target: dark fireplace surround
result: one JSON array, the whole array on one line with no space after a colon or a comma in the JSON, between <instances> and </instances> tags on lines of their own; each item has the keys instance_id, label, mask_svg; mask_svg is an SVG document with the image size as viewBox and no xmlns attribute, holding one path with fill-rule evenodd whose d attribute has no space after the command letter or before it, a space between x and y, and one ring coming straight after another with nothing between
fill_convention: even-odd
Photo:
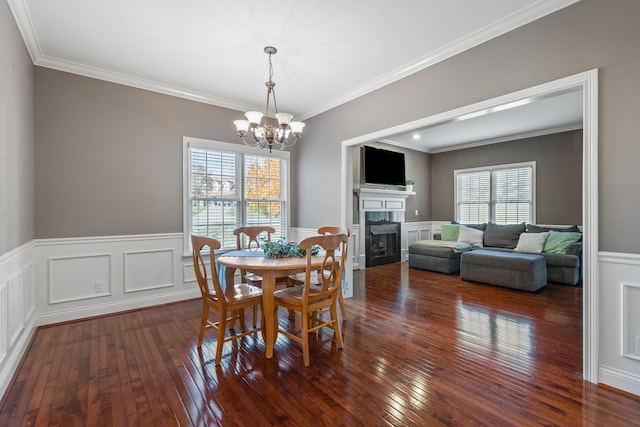
<instances>
[{"instance_id":1,"label":"dark fireplace surround","mask_svg":"<svg viewBox=\"0 0 640 427\"><path fill-rule=\"evenodd\" d=\"M397 212L385 211L380 212L365 212L365 239L366 261L366 267L370 267L392 263L401 261L401 222L396 220Z\"/></svg>"}]
</instances>

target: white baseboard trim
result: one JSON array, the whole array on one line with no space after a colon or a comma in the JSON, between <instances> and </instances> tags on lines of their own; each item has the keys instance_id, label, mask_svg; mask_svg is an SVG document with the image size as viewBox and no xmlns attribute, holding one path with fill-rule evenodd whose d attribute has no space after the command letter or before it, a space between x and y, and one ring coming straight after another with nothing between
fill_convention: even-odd
<instances>
[{"instance_id":1,"label":"white baseboard trim","mask_svg":"<svg viewBox=\"0 0 640 427\"><path fill-rule=\"evenodd\" d=\"M635 375L624 371L600 365L599 370L599 382L624 391L640 396L640 375Z\"/></svg>"},{"instance_id":2,"label":"white baseboard trim","mask_svg":"<svg viewBox=\"0 0 640 427\"><path fill-rule=\"evenodd\" d=\"M197 288L196 290L183 291L137 298L132 298L125 300L92 305L78 308L73 308L50 312L36 316L36 326L48 325L58 323L85 319L87 318L149 307L191 299L200 298L200 292Z\"/></svg>"}]
</instances>

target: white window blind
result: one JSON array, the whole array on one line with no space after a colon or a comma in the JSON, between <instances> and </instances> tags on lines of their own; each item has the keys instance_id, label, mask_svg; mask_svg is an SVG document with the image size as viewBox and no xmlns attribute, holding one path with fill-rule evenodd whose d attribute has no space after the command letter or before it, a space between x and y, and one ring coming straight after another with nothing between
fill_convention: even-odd
<instances>
[{"instance_id":1,"label":"white window blind","mask_svg":"<svg viewBox=\"0 0 640 427\"><path fill-rule=\"evenodd\" d=\"M534 214L535 162L460 170L455 171L456 199L456 220L462 223L481 223L490 221L499 224L508 224L535 221Z\"/></svg>"},{"instance_id":2,"label":"white window blind","mask_svg":"<svg viewBox=\"0 0 640 427\"><path fill-rule=\"evenodd\" d=\"M274 227L276 231L272 238L286 237L287 233L288 207L287 203L288 191L288 167L289 153L280 152L273 155L264 155L256 148L186 137L183 150L184 160L184 178L185 253L190 253L190 234L213 237L220 240L223 249L236 248L236 237L232 234L235 228L245 225L266 225Z\"/></svg>"},{"instance_id":3,"label":"white window blind","mask_svg":"<svg viewBox=\"0 0 640 427\"><path fill-rule=\"evenodd\" d=\"M495 223L502 224L511 224L525 222L530 222L532 210L532 167L529 166L504 169L499 169L492 171L493 196L493 219Z\"/></svg>"},{"instance_id":4,"label":"white window blind","mask_svg":"<svg viewBox=\"0 0 640 427\"><path fill-rule=\"evenodd\" d=\"M456 189L457 199L456 220L462 223L479 223L488 222L490 218L490 206L491 202L490 193L490 171L479 171L475 172L461 173L457 175Z\"/></svg>"}]
</instances>

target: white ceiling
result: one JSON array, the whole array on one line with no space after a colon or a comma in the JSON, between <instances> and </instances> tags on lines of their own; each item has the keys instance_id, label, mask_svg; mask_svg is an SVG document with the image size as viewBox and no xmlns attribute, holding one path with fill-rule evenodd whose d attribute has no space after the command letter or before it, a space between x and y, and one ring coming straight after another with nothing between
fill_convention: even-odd
<instances>
[{"instance_id":1,"label":"white ceiling","mask_svg":"<svg viewBox=\"0 0 640 427\"><path fill-rule=\"evenodd\" d=\"M583 92L580 87L573 90L559 92L544 97L527 98L487 109L482 109L422 128L416 129L395 135L383 141L387 143L430 153L434 153L488 144L564 131L579 129L583 127Z\"/></svg>"},{"instance_id":2,"label":"white ceiling","mask_svg":"<svg viewBox=\"0 0 640 427\"><path fill-rule=\"evenodd\" d=\"M34 64L244 111L264 108L269 67L263 47L271 44L279 49L272 61L279 110L293 113L297 121L306 119L399 79L578 1L571 0L400 0L392 3L384 0L273 0L266 2L254 0L111 0L107 1L65 0L8 0ZM450 122L439 144L458 143L469 136L452 137L448 134L456 127ZM495 135L482 134L485 139L496 139ZM421 149L439 149L435 146Z\"/></svg>"}]
</instances>

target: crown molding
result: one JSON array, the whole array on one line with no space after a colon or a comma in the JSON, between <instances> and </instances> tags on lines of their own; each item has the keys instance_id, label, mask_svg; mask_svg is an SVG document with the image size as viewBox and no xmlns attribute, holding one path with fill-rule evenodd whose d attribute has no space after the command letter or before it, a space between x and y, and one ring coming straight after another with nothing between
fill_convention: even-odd
<instances>
[{"instance_id":1,"label":"crown molding","mask_svg":"<svg viewBox=\"0 0 640 427\"><path fill-rule=\"evenodd\" d=\"M436 64L497 37L580 1L581 0L540 0L521 11L511 15L481 29L465 37L459 39L392 72L370 81L339 97L328 103L298 115L298 120L305 120L374 91L385 86Z\"/></svg>"},{"instance_id":2,"label":"crown molding","mask_svg":"<svg viewBox=\"0 0 640 427\"><path fill-rule=\"evenodd\" d=\"M35 65L83 76L136 88L172 96L239 111L259 110L261 107L242 103L224 98L211 96L211 95L174 86L165 84L155 81L124 74L76 63L69 61L65 61L41 55L34 63Z\"/></svg>"},{"instance_id":3,"label":"crown molding","mask_svg":"<svg viewBox=\"0 0 640 427\"><path fill-rule=\"evenodd\" d=\"M570 5L581 0L539 0L524 10L506 17L467 36L457 40L396 70L365 83L327 103L297 115L299 120L305 120L376 90L463 52ZM254 110L259 107L203 93L158 82L68 61L64 61L46 56L42 53L25 0L6 0L9 6L31 57L33 64L44 67L106 81L213 105L240 111Z\"/></svg>"}]
</instances>

